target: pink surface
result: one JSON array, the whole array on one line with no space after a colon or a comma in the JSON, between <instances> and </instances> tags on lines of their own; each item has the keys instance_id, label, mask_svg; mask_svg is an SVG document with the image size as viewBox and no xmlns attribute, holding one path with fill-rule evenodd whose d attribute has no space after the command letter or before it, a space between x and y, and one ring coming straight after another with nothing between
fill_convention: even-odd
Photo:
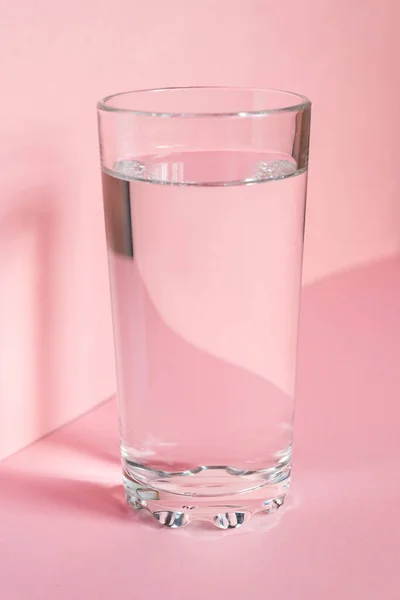
<instances>
[{"instance_id":1,"label":"pink surface","mask_svg":"<svg viewBox=\"0 0 400 600\"><path fill-rule=\"evenodd\" d=\"M400 553L400 481L399 477L400 443L398 434L400 381L400 258L356 270L310 287L304 294L295 444L295 468L290 502L275 516L256 518L245 528L229 532L191 528L174 531L164 529L146 515L130 512L123 503L118 459L117 412L114 400L106 403L80 419L0 464L0 593L2 600L47 600L99 600L166 597L198 600L229 597L233 600L276 598L283 600L398 600L400 583L398 564Z\"/></svg>"},{"instance_id":2,"label":"pink surface","mask_svg":"<svg viewBox=\"0 0 400 600\"><path fill-rule=\"evenodd\" d=\"M24 0L7 4L0 22L1 80L2 84L0 242L0 384L0 456L6 455L90 407L115 390L110 316L98 162L95 102L102 95L132 88L192 84L265 86L290 89L307 94L314 102L305 280L312 281L355 264L391 254L399 249L398 152L399 127L398 106L400 38L398 34L399 1L364 0L362 7L344 0L287 0L283 3L258 0L188 2L184 0L155 1L149 4L127 0L77 1Z\"/></svg>"}]
</instances>

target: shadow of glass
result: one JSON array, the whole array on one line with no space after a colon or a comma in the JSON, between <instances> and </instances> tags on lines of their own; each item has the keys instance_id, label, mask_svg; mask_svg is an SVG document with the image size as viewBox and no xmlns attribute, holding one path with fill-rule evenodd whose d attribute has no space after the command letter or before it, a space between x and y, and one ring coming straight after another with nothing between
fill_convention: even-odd
<instances>
[{"instance_id":1,"label":"shadow of glass","mask_svg":"<svg viewBox=\"0 0 400 600\"><path fill-rule=\"evenodd\" d=\"M89 517L97 518L101 517L114 520L135 520L135 513L125 504L122 486L109 486L90 481L83 481L51 476L27 474L7 471L1 474L1 486L2 490L1 499L2 506L11 505L17 510L18 504L25 503L28 496L31 508L38 512L45 513L53 511L75 513Z\"/></svg>"},{"instance_id":2,"label":"shadow of glass","mask_svg":"<svg viewBox=\"0 0 400 600\"><path fill-rule=\"evenodd\" d=\"M73 451L89 457L95 458L111 465L120 465L120 457L118 433L118 413L116 396L106 399L95 408L91 410L85 415L81 415L65 426L60 428L46 437L46 443L55 447L64 447Z\"/></svg>"}]
</instances>

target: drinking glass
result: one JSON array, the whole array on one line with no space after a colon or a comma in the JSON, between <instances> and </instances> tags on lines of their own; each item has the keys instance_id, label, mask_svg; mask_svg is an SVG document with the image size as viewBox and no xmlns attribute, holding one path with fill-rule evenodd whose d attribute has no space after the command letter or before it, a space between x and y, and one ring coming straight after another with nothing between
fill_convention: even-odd
<instances>
[{"instance_id":1,"label":"drinking glass","mask_svg":"<svg viewBox=\"0 0 400 600\"><path fill-rule=\"evenodd\" d=\"M146 508L159 522L175 529L195 520L206 520L223 529L238 527L259 511L273 512L283 504L290 481L293 415L311 105L306 97L277 90L191 87L134 91L108 96L98 103L99 133L105 218L114 329L123 476L127 502L134 508Z\"/></svg>"}]
</instances>

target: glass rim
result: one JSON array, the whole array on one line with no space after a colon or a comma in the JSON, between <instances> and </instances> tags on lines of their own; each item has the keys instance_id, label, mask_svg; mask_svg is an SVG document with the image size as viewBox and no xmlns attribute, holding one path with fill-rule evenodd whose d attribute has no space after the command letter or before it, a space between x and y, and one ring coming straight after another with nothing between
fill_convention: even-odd
<instances>
[{"instance_id":1,"label":"glass rim","mask_svg":"<svg viewBox=\"0 0 400 600\"><path fill-rule=\"evenodd\" d=\"M127 113L138 116L165 118L212 118L237 117L241 118L246 117L259 117L290 112L297 112L311 108L311 101L304 95L284 90L269 88L263 88L240 86L174 86L170 87L151 88L132 90L117 93L106 96L97 102L97 109L100 111L120 113ZM130 94L151 93L174 91L178 92L188 90L205 90L243 92L258 92L283 94L293 97L294 102L289 105L275 108L226 112L221 111L217 112L164 112L140 110L114 106L108 102L121 96Z\"/></svg>"}]
</instances>

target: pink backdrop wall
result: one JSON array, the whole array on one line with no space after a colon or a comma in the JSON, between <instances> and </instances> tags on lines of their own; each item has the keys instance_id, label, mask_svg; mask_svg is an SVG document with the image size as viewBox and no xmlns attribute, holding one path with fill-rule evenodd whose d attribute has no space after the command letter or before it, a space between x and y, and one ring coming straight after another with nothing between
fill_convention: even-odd
<instances>
[{"instance_id":1,"label":"pink backdrop wall","mask_svg":"<svg viewBox=\"0 0 400 600\"><path fill-rule=\"evenodd\" d=\"M359 264L369 262L400 251L400 212L397 150L400 128L398 108L400 39L396 29L400 13L396 0L363 0L362 9L346 0L287 0L283 4L266 0L189 2L182 0L143 2L128 0L55 3L48 0L27 0L17 3L3 2L0 36L1 74L0 268L0 457L7 455L111 395L115 390L112 341L98 161L95 103L100 96L120 90L152 86L208 84L265 86L296 90L312 98L314 106L305 273L306 284Z\"/></svg>"}]
</instances>

